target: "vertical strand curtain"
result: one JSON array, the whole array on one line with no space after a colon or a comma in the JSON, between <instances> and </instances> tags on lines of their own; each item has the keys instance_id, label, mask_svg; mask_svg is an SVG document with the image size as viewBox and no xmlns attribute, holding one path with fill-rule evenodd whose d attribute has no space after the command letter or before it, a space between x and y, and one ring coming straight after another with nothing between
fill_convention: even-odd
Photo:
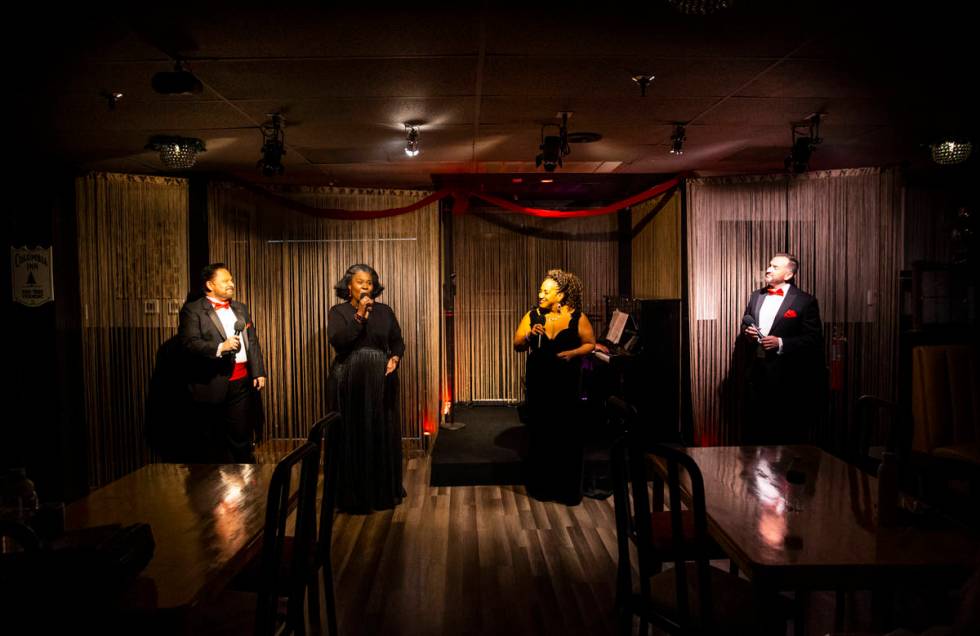
<instances>
[{"instance_id":1,"label":"vertical strand curtain","mask_svg":"<svg viewBox=\"0 0 980 636\"><path fill-rule=\"evenodd\" d=\"M401 216L370 220L334 220L317 218L287 209L273 198L250 192L231 184L214 181L209 187L209 240L211 261L227 262L237 281L237 298L249 305L263 349L269 377L267 390L263 392L266 437L305 437L313 423L328 411L327 378L334 353L327 340L327 315L330 307L340 302L333 287L352 263L365 263L375 267L385 288L379 300L391 306L398 318L407 348L399 369L402 435L412 448L422 448L422 435L437 430L439 398L439 274L440 246L438 202ZM278 189L276 194L313 207L372 210L406 206L430 193L412 191L298 187Z\"/></svg>"},{"instance_id":2,"label":"vertical strand curtain","mask_svg":"<svg viewBox=\"0 0 980 636\"><path fill-rule=\"evenodd\" d=\"M547 270L560 267L581 277L584 287L583 309L593 324L598 337L604 330L604 295L616 295L618 266L617 218L616 214L574 219L536 218L493 209L456 217L453 221L454 260L453 267L456 277L454 334L456 345L454 402L518 402L523 396L524 355L513 352L513 334L522 316L537 303L538 288Z\"/></svg>"},{"instance_id":3,"label":"vertical strand curtain","mask_svg":"<svg viewBox=\"0 0 980 636\"><path fill-rule=\"evenodd\" d=\"M824 327L826 357L829 366L835 336L843 354L843 389L833 392L820 430L814 432L813 440L832 450L848 453L854 441L856 399L865 392L894 400L897 391L899 292L899 275L903 264L904 190L900 171L893 168L871 168L816 172L794 177L782 175L752 177L695 179L687 181L691 383L695 443L707 445L738 443L743 431L742 413L746 360L735 357L735 346L745 305L752 291L764 285L764 270L774 252L791 252L801 259L799 287L817 297Z\"/></svg>"},{"instance_id":4,"label":"vertical strand curtain","mask_svg":"<svg viewBox=\"0 0 980 636\"><path fill-rule=\"evenodd\" d=\"M187 276L187 242L188 182L183 179L99 173L75 179L78 238L78 265L82 318L82 341L85 420L88 428L88 461L90 468L90 486L99 486L140 467L147 461L145 402L158 348L177 331L178 313L184 298Z\"/></svg>"},{"instance_id":5,"label":"vertical strand curtain","mask_svg":"<svg viewBox=\"0 0 980 636\"><path fill-rule=\"evenodd\" d=\"M668 299L680 299L682 295L681 266L681 194L675 194L664 205L654 217L640 229L639 224L645 222L649 213L661 203L662 196L637 205L632 210L632 224L635 235L631 243L632 267L631 275L632 295L637 298Z\"/></svg>"}]
</instances>

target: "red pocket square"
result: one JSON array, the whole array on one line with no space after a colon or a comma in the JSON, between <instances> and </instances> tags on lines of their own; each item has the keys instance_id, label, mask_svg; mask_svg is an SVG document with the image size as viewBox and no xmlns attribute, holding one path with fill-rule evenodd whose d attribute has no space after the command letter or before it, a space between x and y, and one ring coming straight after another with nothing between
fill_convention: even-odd
<instances>
[{"instance_id":1,"label":"red pocket square","mask_svg":"<svg viewBox=\"0 0 980 636\"><path fill-rule=\"evenodd\" d=\"M251 324L250 322L245 325L245 329L248 329L252 327L252 322ZM793 315L795 316L795 312Z\"/></svg>"},{"instance_id":2,"label":"red pocket square","mask_svg":"<svg viewBox=\"0 0 980 636\"><path fill-rule=\"evenodd\" d=\"M797 318L797 313L792 309L788 309L784 314L784 318Z\"/></svg>"}]
</instances>

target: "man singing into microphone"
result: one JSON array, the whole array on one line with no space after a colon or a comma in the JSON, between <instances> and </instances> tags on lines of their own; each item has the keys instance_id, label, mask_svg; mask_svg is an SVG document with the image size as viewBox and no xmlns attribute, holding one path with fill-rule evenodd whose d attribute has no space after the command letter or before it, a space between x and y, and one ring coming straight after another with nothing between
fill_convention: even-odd
<instances>
[{"instance_id":1,"label":"man singing into microphone","mask_svg":"<svg viewBox=\"0 0 980 636\"><path fill-rule=\"evenodd\" d=\"M260 428L262 413L257 393L266 386L266 374L259 342L247 306L234 300L235 284L231 273L223 263L213 263L203 268L201 275L204 297L186 302L180 313L178 337L186 356L187 384L200 438L194 461L210 463L254 463L253 433Z\"/></svg>"},{"instance_id":2,"label":"man singing into microphone","mask_svg":"<svg viewBox=\"0 0 980 636\"><path fill-rule=\"evenodd\" d=\"M765 274L767 286L753 293L746 307L743 320L744 335L756 342L756 354L752 358L748 384L748 414L746 424L749 442L760 444L801 443L807 441L820 413L826 409L824 388L826 384L822 329L817 298L796 288L796 276L799 270L799 260L791 254L777 253L772 258Z\"/></svg>"}]
</instances>

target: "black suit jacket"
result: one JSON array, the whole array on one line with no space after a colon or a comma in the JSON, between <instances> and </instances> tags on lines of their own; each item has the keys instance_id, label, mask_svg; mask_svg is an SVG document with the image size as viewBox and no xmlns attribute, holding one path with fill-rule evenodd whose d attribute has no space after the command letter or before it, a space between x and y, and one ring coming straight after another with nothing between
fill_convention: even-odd
<instances>
[{"instance_id":1,"label":"black suit jacket","mask_svg":"<svg viewBox=\"0 0 980 636\"><path fill-rule=\"evenodd\" d=\"M746 442L762 444L805 443L817 428L826 405L826 374L823 350L823 332L816 298L791 285L787 290L768 335L782 337L783 351L780 355L775 349L753 357L749 371L748 397L746 417ZM766 288L753 293L745 310L759 325L759 311L767 294ZM784 396L792 406L790 411L785 412L771 409L769 405L774 396ZM761 345L756 344L757 352L761 351Z\"/></svg>"},{"instance_id":2,"label":"black suit jacket","mask_svg":"<svg viewBox=\"0 0 980 636\"><path fill-rule=\"evenodd\" d=\"M217 403L223 401L228 391L229 378L233 373L235 354L229 353L220 357L216 355L219 344L232 334L225 334L221 323L208 299L203 297L184 304L180 314L178 337L186 357L187 384L192 400L199 402ZM260 344L246 305L232 300L230 306L237 318L243 320L247 326L242 335L247 356L247 366L251 378L262 377L266 375Z\"/></svg>"},{"instance_id":3,"label":"black suit jacket","mask_svg":"<svg viewBox=\"0 0 980 636\"><path fill-rule=\"evenodd\" d=\"M774 350L768 354L782 359L787 356L791 358L802 355L822 353L823 333L818 304L816 298L791 284L787 290L768 335L779 337L783 339L783 353L777 355ZM753 293L744 313L752 316L756 324L759 325L759 313L763 302L767 295L767 290L764 288Z\"/></svg>"}]
</instances>

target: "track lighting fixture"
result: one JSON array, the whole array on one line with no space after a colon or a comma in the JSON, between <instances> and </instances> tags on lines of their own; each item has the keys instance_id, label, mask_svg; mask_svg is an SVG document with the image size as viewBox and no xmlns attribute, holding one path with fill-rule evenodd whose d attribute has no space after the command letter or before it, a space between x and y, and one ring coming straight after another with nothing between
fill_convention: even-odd
<instances>
[{"instance_id":1,"label":"track lighting fixture","mask_svg":"<svg viewBox=\"0 0 980 636\"><path fill-rule=\"evenodd\" d=\"M641 73L639 74L634 74L631 79L640 86L641 93L641 97L645 97L647 88L655 78L655 75L647 73Z\"/></svg>"},{"instance_id":2,"label":"track lighting fixture","mask_svg":"<svg viewBox=\"0 0 980 636\"><path fill-rule=\"evenodd\" d=\"M418 128L416 126L408 124L404 124L406 129L406 141L405 152L408 157L416 157L420 152L420 136Z\"/></svg>"},{"instance_id":3,"label":"track lighting fixture","mask_svg":"<svg viewBox=\"0 0 980 636\"><path fill-rule=\"evenodd\" d=\"M786 170L795 174L805 173L809 168L809 160L816 147L823 141L819 134L820 122L825 115L821 113L814 113L803 121L792 124L792 144L789 155L784 162Z\"/></svg>"},{"instance_id":4,"label":"track lighting fixture","mask_svg":"<svg viewBox=\"0 0 980 636\"><path fill-rule=\"evenodd\" d=\"M263 136L262 157L257 163L263 175L268 177L281 176L284 172L284 167L282 163L282 156L286 153L284 141L284 119L280 112L267 114L272 119L261 126L260 130Z\"/></svg>"},{"instance_id":5,"label":"track lighting fixture","mask_svg":"<svg viewBox=\"0 0 980 636\"><path fill-rule=\"evenodd\" d=\"M677 124L675 127L671 137L671 147L670 154L679 155L683 154L683 144L686 139L685 128L683 125Z\"/></svg>"},{"instance_id":6,"label":"track lighting fixture","mask_svg":"<svg viewBox=\"0 0 980 636\"><path fill-rule=\"evenodd\" d=\"M546 171L551 172L563 165L563 157L571 153L568 141L567 124L569 113L563 111L560 115L562 119L562 124L547 124L542 126L540 152L535 159L536 167L544 166ZM544 129L548 126L558 126L558 135L544 136Z\"/></svg>"}]
</instances>

